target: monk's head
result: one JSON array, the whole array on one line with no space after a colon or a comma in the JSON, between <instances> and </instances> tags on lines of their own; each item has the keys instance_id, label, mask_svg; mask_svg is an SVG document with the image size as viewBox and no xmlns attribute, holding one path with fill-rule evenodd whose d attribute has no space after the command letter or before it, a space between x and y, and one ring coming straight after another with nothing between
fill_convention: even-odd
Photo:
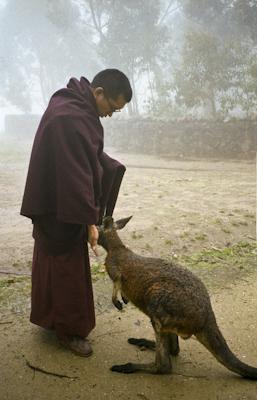
<instances>
[{"instance_id":1,"label":"monk's head","mask_svg":"<svg viewBox=\"0 0 257 400\"><path fill-rule=\"evenodd\" d=\"M114 112L118 112L131 100L132 96L132 90L128 79L125 74L120 71L116 69L107 69L100 72L96 75L91 83L91 89L96 101L96 103L99 117L104 117L108 116L111 117Z\"/></svg>"}]
</instances>

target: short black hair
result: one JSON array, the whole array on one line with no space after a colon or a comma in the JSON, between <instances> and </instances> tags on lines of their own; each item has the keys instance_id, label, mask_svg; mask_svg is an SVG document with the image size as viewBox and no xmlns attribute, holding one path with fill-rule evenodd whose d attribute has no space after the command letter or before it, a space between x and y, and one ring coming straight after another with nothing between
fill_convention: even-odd
<instances>
[{"instance_id":1,"label":"short black hair","mask_svg":"<svg viewBox=\"0 0 257 400\"><path fill-rule=\"evenodd\" d=\"M115 100L116 100L119 95L123 95L126 102L130 102L132 95L132 91L130 83L128 77L124 73L117 69L106 69L99 72L93 79L91 83L91 87L95 88L99 87L103 88L107 96Z\"/></svg>"}]
</instances>

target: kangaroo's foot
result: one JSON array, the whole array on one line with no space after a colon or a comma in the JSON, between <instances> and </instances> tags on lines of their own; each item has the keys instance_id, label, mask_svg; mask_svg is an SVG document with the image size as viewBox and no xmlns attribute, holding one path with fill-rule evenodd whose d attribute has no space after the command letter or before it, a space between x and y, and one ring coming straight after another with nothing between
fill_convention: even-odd
<instances>
[{"instance_id":1,"label":"kangaroo's foot","mask_svg":"<svg viewBox=\"0 0 257 400\"><path fill-rule=\"evenodd\" d=\"M142 338L136 339L138 338L129 338L127 343L138 346L141 349L147 349L155 351L156 349L156 345L155 341L150 340ZM180 351L178 337L176 334L169 334L169 351L171 355L176 356L178 355Z\"/></svg>"},{"instance_id":2,"label":"kangaroo's foot","mask_svg":"<svg viewBox=\"0 0 257 400\"><path fill-rule=\"evenodd\" d=\"M111 367L111 371L128 374L133 373L138 371L142 371L153 374L170 374L172 369L171 364L159 366L156 365L156 363L141 364L131 363L126 363L128 364L118 365L114 365Z\"/></svg>"},{"instance_id":3,"label":"kangaroo's foot","mask_svg":"<svg viewBox=\"0 0 257 400\"><path fill-rule=\"evenodd\" d=\"M129 344L135 345L142 349L146 349L155 350L156 346L156 345L155 341L149 340L142 338L136 339L138 338L129 338L128 341Z\"/></svg>"},{"instance_id":4,"label":"kangaroo's foot","mask_svg":"<svg viewBox=\"0 0 257 400\"><path fill-rule=\"evenodd\" d=\"M155 358L155 362L153 363L143 364L129 363L122 365L116 365L112 366L111 370L116 372L123 373L133 373L137 371L142 371L154 374L170 374L172 370L172 366L170 358L170 340L176 344L177 342L176 337L171 336L172 340L170 338L170 334L163 333L155 329L156 338L156 342L144 339L139 339L131 338L127 341L132 344L144 346L152 349L156 347ZM177 351L177 347L172 350Z\"/></svg>"}]
</instances>

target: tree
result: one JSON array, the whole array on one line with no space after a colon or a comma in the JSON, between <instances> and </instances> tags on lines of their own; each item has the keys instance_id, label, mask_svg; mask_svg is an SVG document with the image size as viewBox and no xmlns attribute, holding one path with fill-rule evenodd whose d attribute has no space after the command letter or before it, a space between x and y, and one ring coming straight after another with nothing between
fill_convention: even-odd
<instances>
[{"instance_id":1,"label":"tree","mask_svg":"<svg viewBox=\"0 0 257 400\"><path fill-rule=\"evenodd\" d=\"M32 2L28 0L9 0L1 10L0 18L1 22L0 35L1 65L0 65L3 81L2 95L7 101L25 111L30 111L32 102L32 95L35 99L35 93L39 87L41 94L40 99L46 104L51 93L59 87L64 85L70 75L82 70L85 71L93 69L95 57L90 42L91 37L89 31L79 25L79 12L71 0L58 0L54 2L47 0L36 0Z\"/></svg>"},{"instance_id":2,"label":"tree","mask_svg":"<svg viewBox=\"0 0 257 400\"><path fill-rule=\"evenodd\" d=\"M251 0L187 0L185 1L180 1L184 14L189 17L194 24L194 28L198 30L197 36L200 44L201 40L199 36L203 30L214 37L218 45L218 47L212 47L214 57L211 65L208 49L205 49L205 56L201 61L206 64L205 71L213 69L212 84L210 84L208 77L202 74L202 78L205 79L206 86L211 89L216 88L213 92L215 99L213 103L219 106L219 112L224 115L232 110L238 107L248 115L253 113L256 108L257 88L255 76L257 59L257 44L256 40L257 28L256 22L257 16L257 3ZM197 57L198 52L197 45L192 42L192 38L188 37L189 41L185 50L184 57L186 57L186 53L191 46L191 57ZM187 88L187 82L181 82L180 88L180 92ZM196 96L200 92L196 84L195 90ZM188 61L191 65L190 61L190 50ZM191 86L191 96L193 89ZM206 95L206 87L204 91Z\"/></svg>"},{"instance_id":3,"label":"tree","mask_svg":"<svg viewBox=\"0 0 257 400\"><path fill-rule=\"evenodd\" d=\"M217 98L220 91L224 90L227 85L227 75L225 67L228 61L223 49L216 38L204 32L191 32L186 36L186 40L182 55L182 63L175 72L174 83L176 91L176 98L179 104L183 104L189 108L200 106L210 109L211 116L216 119L217 113Z\"/></svg>"},{"instance_id":4,"label":"tree","mask_svg":"<svg viewBox=\"0 0 257 400\"><path fill-rule=\"evenodd\" d=\"M166 108L166 115L181 116L181 110L186 116L201 110L205 117L210 116L214 118L220 117L225 118L235 109L243 111L248 116L256 115L257 90L256 79L257 50L256 41L256 22L257 3L252 1L230 0L177 0L180 6L179 19L182 27L179 39L181 45L175 68L171 58L165 62L168 79L158 90L158 102L152 109L155 113L165 115ZM176 43L172 43L173 51ZM183 24L180 20L185 19Z\"/></svg>"},{"instance_id":5,"label":"tree","mask_svg":"<svg viewBox=\"0 0 257 400\"><path fill-rule=\"evenodd\" d=\"M253 0L178 0L185 15L202 26L202 28L222 37L230 36L241 38L249 37L256 42L257 24L256 26L257 14L257 2Z\"/></svg>"},{"instance_id":6,"label":"tree","mask_svg":"<svg viewBox=\"0 0 257 400\"><path fill-rule=\"evenodd\" d=\"M124 71L130 78L134 95L132 100L133 112L138 113L138 108L136 84L137 79L143 75L147 77L150 90L154 91L152 80L153 75L157 76L158 64L158 60L162 47L165 42L165 27L159 23L160 11L160 1L152 0L132 0L128 2L122 2L115 0L103 0L99 1L89 0L85 0L91 12L91 20L95 26L95 30L98 36L98 53L105 66L112 67L114 66Z\"/></svg>"}]
</instances>

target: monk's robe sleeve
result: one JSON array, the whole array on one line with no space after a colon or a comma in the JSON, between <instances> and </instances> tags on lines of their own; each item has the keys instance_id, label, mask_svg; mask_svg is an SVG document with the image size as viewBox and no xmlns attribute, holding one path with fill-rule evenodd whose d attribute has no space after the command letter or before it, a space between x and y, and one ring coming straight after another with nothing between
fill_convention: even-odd
<instances>
[{"instance_id":1,"label":"monk's robe sleeve","mask_svg":"<svg viewBox=\"0 0 257 400\"><path fill-rule=\"evenodd\" d=\"M98 222L100 209L99 204L99 199L97 198L100 194L95 181L99 181L101 173L98 166L96 158L97 158L96 152L91 143L84 138L79 132L70 127L66 123L65 129L58 123L51 129L53 137L53 146L55 150L54 159L55 157L55 173L56 191L56 215L59 220L67 223L84 224L95 224Z\"/></svg>"},{"instance_id":2,"label":"monk's robe sleeve","mask_svg":"<svg viewBox=\"0 0 257 400\"><path fill-rule=\"evenodd\" d=\"M101 223L103 216L112 216L115 207L119 192L120 187L124 174L126 170L125 166L118 161L112 158L107 154L103 152L100 157L100 161L103 168L102 190L101 205L100 218L99 223Z\"/></svg>"}]
</instances>

